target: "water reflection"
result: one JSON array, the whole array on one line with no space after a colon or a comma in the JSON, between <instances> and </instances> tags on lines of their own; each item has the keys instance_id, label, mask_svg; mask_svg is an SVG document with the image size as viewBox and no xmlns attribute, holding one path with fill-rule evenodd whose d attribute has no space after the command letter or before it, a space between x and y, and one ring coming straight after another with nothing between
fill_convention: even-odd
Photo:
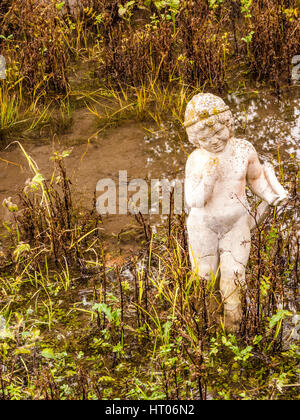
<instances>
[{"instance_id":1,"label":"water reflection","mask_svg":"<svg viewBox=\"0 0 300 420\"><path fill-rule=\"evenodd\" d=\"M236 137L245 138L253 144L261 155L277 158L278 145L283 158L293 155L300 159L300 88L296 87L290 90L280 101L269 93L253 92L247 95L230 94L225 99L233 111L235 122ZM170 123L162 126L160 130L156 130L144 137L148 156L146 167L150 176L157 172L162 176L169 177L175 174L179 177L183 176L185 163L188 155L194 149L189 143L183 129L179 129Z\"/></svg>"},{"instance_id":2,"label":"water reflection","mask_svg":"<svg viewBox=\"0 0 300 420\"><path fill-rule=\"evenodd\" d=\"M244 136L248 140L253 143L259 152L275 154L278 144L284 152L295 155L300 158L299 144L300 142L300 103L299 90L293 92L293 96L287 97L280 101L273 97L267 94L258 94L253 98L242 97L238 98L234 95L228 96L228 101L231 105L236 119L236 130L237 136Z\"/></svg>"}]
</instances>

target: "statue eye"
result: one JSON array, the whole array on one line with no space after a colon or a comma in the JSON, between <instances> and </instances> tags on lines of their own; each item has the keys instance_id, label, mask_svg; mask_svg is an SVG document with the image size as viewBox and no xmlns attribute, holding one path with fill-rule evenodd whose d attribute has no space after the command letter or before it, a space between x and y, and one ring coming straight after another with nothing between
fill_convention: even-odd
<instances>
[{"instance_id":1,"label":"statue eye","mask_svg":"<svg viewBox=\"0 0 300 420\"><path fill-rule=\"evenodd\" d=\"M220 134L223 132L224 128L223 126L222 128L216 131L215 134L215 135Z\"/></svg>"}]
</instances>

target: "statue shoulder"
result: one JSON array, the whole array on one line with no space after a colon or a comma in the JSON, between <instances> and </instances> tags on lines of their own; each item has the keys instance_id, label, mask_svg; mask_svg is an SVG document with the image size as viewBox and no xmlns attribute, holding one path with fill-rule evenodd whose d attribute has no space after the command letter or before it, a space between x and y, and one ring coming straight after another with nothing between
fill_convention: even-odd
<instances>
[{"instance_id":1,"label":"statue shoulder","mask_svg":"<svg viewBox=\"0 0 300 420\"><path fill-rule=\"evenodd\" d=\"M248 155L252 155L257 153L255 148L252 143L244 139L236 138L233 139L234 145L234 147L238 149L244 153Z\"/></svg>"}]
</instances>

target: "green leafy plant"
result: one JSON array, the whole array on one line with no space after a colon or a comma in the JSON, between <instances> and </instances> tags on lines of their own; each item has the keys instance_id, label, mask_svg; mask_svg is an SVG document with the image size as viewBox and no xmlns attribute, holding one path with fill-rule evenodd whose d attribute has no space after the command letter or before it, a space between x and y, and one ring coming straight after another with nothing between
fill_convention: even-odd
<instances>
[{"instance_id":1,"label":"green leafy plant","mask_svg":"<svg viewBox=\"0 0 300 420\"><path fill-rule=\"evenodd\" d=\"M247 54L250 59L250 45L253 39L253 37L255 33L256 32L252 31L247 35L248 36L242 37L242 41L246 43L247 47Z\"/></svg>"}]
</instances>

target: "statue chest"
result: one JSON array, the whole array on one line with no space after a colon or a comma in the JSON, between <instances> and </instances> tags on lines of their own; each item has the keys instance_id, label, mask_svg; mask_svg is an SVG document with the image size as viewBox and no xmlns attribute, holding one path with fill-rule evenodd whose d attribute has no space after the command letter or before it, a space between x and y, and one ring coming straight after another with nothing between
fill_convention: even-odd
<instances>
[{"instance_id":1,"label":"statue chest","mask_svg":"<svg viewBox=\"0 0 300 420\"><path fill-rule=\"evenodd\" d=\"M233 155L225 156L219 159L218 167L219 179L223 181L224 184L229 183L229 184L238 182L242 182L246 180L247 171L248 165L248 161L247 157L240 154L235 154Z\"/></svg>"}]
</instances>

